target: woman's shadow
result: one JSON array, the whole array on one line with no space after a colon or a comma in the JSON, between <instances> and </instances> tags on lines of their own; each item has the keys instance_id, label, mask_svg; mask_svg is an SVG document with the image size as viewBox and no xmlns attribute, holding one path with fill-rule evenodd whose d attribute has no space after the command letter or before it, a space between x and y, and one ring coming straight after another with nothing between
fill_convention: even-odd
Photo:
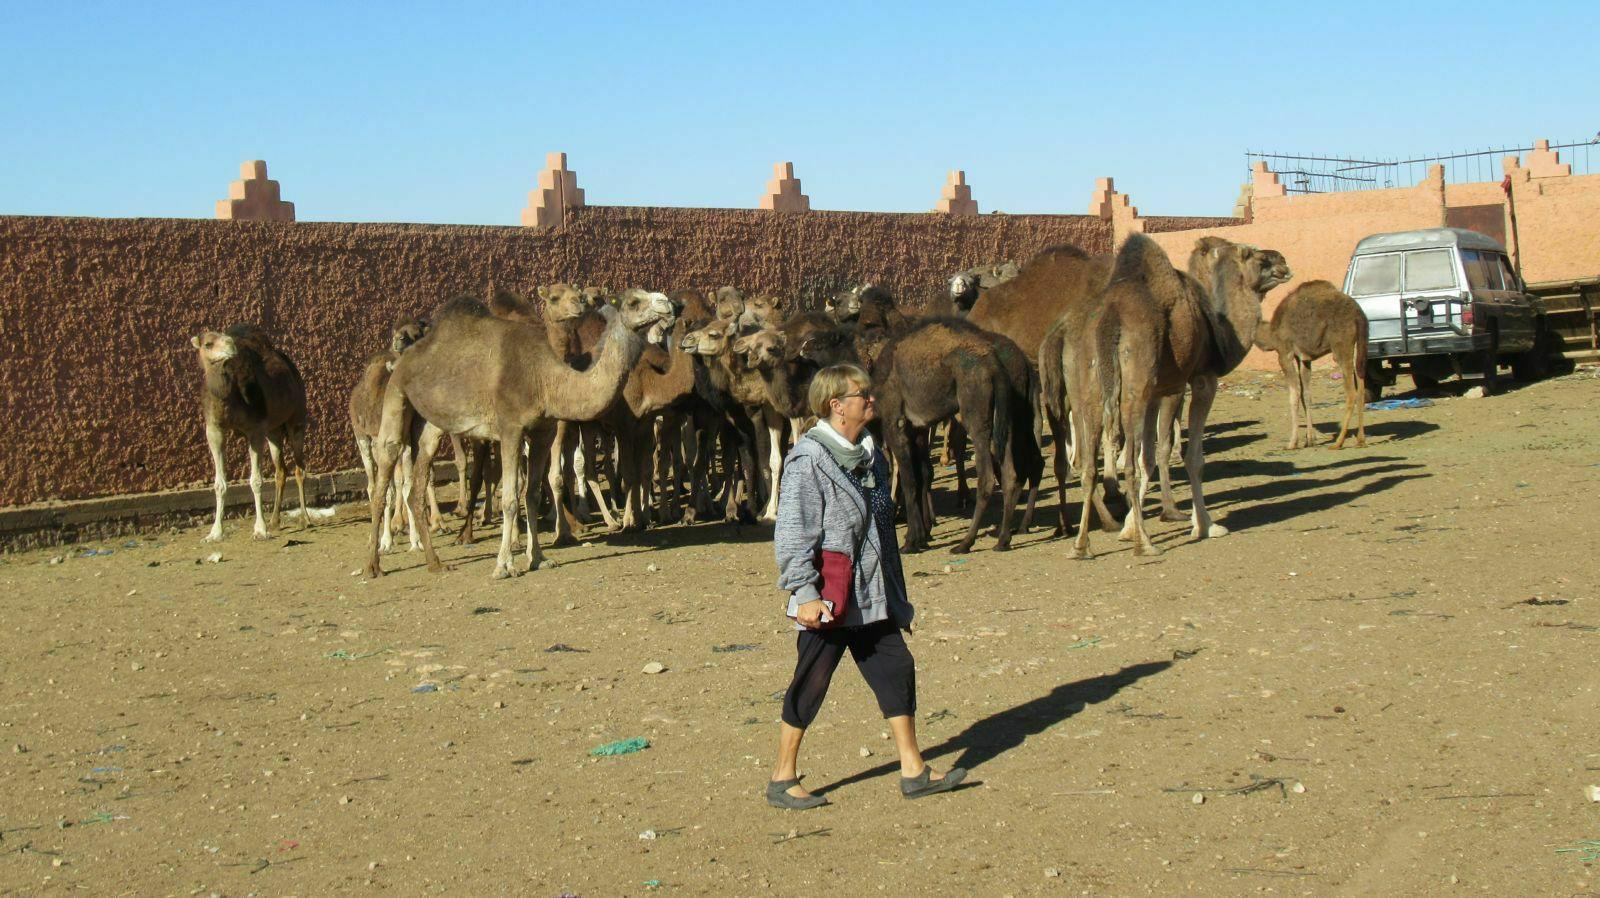
<instances>
[{"instance_id":1,"label":"woman's shadow","mask_svg":"<svg viewBox=\"0 0 1600 898\"><path fill-rule=\"evenodd\" d=\"M941 744L924 750L924 758L929 760L957 752L959 756L951 765L972 769L1022 744L1029 736L1036 735L1069 718L1089 705L1105 701L1127 686L1171 667L1174 662L1169 660L1131 665L1113 673L1057 686L1050 693L980 719ZM839 788L899 770L898 762L890 762L852 775L814 790L814 794L825 794Z\"/></svg>"}]
</instances>

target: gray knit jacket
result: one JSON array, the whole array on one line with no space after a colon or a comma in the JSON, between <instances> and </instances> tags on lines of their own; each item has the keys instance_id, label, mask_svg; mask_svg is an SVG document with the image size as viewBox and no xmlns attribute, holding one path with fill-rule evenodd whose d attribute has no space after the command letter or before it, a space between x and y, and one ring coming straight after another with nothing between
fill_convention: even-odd
<instances>
[{"instance_id":1,"label":"gray knit jacket","mask_svg":"<svg viewBox=\"0 0 1600 898\"><path fill-rule=\"evenodd\" d=\"M853 560L855 587L851 605L840 626L860 626L888 619L909 630L915 612L902 586L890 590L891 579L883 575L882 562L885 551L865 498L825 447L810 439L798 439L788 454L782 470L780 497L774 534L775 555L779 571L778 588L790 593L787 614L794 618L800 605L819 598L816 550L820 548L849 555ZM883 453L877 452L873 462L874 476L887 485L890 474Z\"/></svg>"}]
</instances>

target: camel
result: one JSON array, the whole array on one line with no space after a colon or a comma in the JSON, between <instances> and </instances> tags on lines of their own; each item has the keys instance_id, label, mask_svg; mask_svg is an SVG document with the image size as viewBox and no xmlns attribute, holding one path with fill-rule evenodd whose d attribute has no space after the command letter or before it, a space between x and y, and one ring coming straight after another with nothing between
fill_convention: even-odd
<instances>
[{"instance_id":1,"label":"camel","mask_svg":"<svg viewBox=\"0 0 1600 898\"><path fill-rule=\"evenodd\" d=\"M897 459L901 501L907 520L904 552L926 550L932 523L926 514L932 474L927 443L929 427L961 413L973 443L977 462L978 486L971 525L951 552L958 554L970 552L995 485L995 466L998 458L1002 504L996 551L1010 548L1012 515L1020 492L1019 476L1037 478L1038 452L1032 437L1029 384L1014 383L993 337L960 318L940 318L921 321L889 342L873 367L874 390L878 398L878 418L887 446Z\"/></svg>"},{"instance_id":2,"label":"camel","mask_svg":"<svg viewBox=\"0 0 1600 898\"><path fill-rule=\"evenodd\" d=\"M911 323L911 319L900 311L891 294L884 288L871 284L863 284L840 292L825 301L824 312L840 324L854 323L863 331L878 329L897 334Z\"/></svg>"},{"instance_id":3,"label":"camel","mask_svg":"<svg viewBox=\"0 0 1600 898\"><path fill-rule=\"evenodd\" d=\"M270 450L276 485L270 529L279 530L281 503L285 480L282 454L286 446L292 457L301 510L301 530L311 526L304 493L304 437L307 425L305 387L299 371L289 357L275 347L265 332L248 325L235 325L220 333L209 329L190 339L203 374L200 398L207 442L214 465L215 515L213 525L204 541L215 542L223 538L222 522L227 486L223 449L225 437L234 432L246 438L250 461L250 482L255 512L253 538L271 538L262 513L260 455L264 446Z\"/></svg>"},{"instance_id":4,"label":"camel","mask_svg":"<svg viewBox=\"0 0 1600 898\"><path fill-rule=\"evenodd\" d=\"M721 434L725 453L735 452L744 478L745 491L752 505L759 501L759 483L755 462L760 446L759 433L765 429L771 443L781 440L782 419L766 414L768 392L760 374L746 365L743 357L733 351L737 324L715 320L685 335L682 344L684 350L697 357L700 363L696 369L696 393L713 414L707 423L716 422L716 426L701 426L693 480L696 490L705 496L712 454L712 441ZM725 520L739 520L740 514L736 482L731 475L734 466L728 465L730 475L726 483ZM782 457L769 444L769 472L773 466L772 457L781 466ZM768 505L775 521L775 498L769 498Z\"/></svg>"},{"instance_id":5,"label":"camel","mask_svg":"<svg viewBox=\"0 0 1600 898\"><path fill-rule=\"evenodd\" d=\"M1304 446L1317 443L1307 395L1312 361L1332 352L1341 374L1345 395L1345 412L1333 449L1343 449L1353 413L1357 421L1357 446L1366 446L1364 423L1367 320L1359 304L1328 281L1316 280L1300 284L1279 305L1270 321L1263 320L1256 332L1254 342L1260 349L1276 351L1288 386L1291 430L1286 449L1302 447L1300 419L1304 419Z\"/></svg>"},{"instance_id":6,"label":"camel","mask_svg":"<svg viewBox=\"0 0 1600 898\"><path fill-rule=\"evenodd\" d=\"M653 473L654 449L666 450L655 440L654 425L658 416L694 396L694 356L681 347L688 323L680 319L676 322L672 336L664 347L649 346L631 371L618 401L598 420L615 438L618 449L617 466L624 506L620 529L626 531L643 527Z\"/></svg>"},{"instance_id":7,"label":"camel","mask_svg":"<svg viewBox=\"0 0 1600 898\"><path fill-rule=\"evenodd\" d=\"M370 502L374 476L371 443L381 424L381 406L384 391L394 364L403 351L426 334L427 324L424 319L410 318L399 321L391 332L390 348L370 356L365 364L362 375L351 392L348 408L351 427L366 475ZM414 551L421 548L416 521L410 517L410 507L401 498L409 492L409 456L403 454L395 487L385 497L386 517L391 523L385 527L380 543L380 553L392 550L392 533L399 523L395 520L403 508L409 532L410 548ZM427 488L431 525L441 519L434 487L430 477Z\"/></svg>"},{"instance_id":8,"label":"camel","mask_svg":"<svg viewBox=\"0 0 1600 898\"><path fill-rule=\"evenodd\" d=\"M978 327L1004 335L1021 347L1030 362L1037 365L1040 340L1074 299L1093 295L1103 289L1110 276L1114 257L1107 255L1090 255L1075 246L1060 245L1047 248L1028 261L1016 276L982 292L972 305L966 319Z\"/></svg>"},{"instance_id":9,"label":"camel","mask_svg":"<svg viewBox=\"0 0 1600 898\"><path fill-rule=\"evenodd\" d=\"M1171 430L1157 426L1162 397L1180 396L1186 385L1191 389L1185 467L1192 495L1191 536L1197 539L1220 537L1229 532L1206 513L1202 487L1204 423L1215 397L1218 379L1241 363L1260 324L1260 302L1266 292L1292 275L1280 253L1216 239L1190 261L1198 276L1176 270L1160 246L1144 235L1131 235L1117 256L1111 279L1097 301L1098 320L1076 334L1079 344L1064 371L1076 419L1080 482L1085 499L1074 548L1075 557L1089 558L1088 522L1097 470L1094 449L1113 420L1119 423L1127 448L1123 472L1130 508L1119 537L1134 542L1135 555L1160 555L1144 529L1142 502L1156 457L1165 453ZM1171 499L1165 467L1161 465L1164 509Z\"/></svg>"},{"instance_id":10,"label":"camel","mask_svg":"<svg viewBox=\"0 0 1600 898\"><path fill-rule=\"evenodd\" d=\"M629 373L644 351L646 339L656 343L673 322L673 307L665 295L632 288L621 295L615 307L601 307L610 322L590 367L583 372L571 368L551 348L544 332L526 323L493 317L482 304L463 303L434 322L434 329L399 358L385 393L381 431L375 446L377 475L374 496L383 495L403 440L415 446L414 465L418 472L428 471L442 436L450 434L497 441L502 455L503 535L493 574L496 579L518 575L513 559L519 513L518 466L508 461L520 458L525 437L531 449L529 471L545 471L557 421L592 421L606 411L621 393ZM530 488L528 568L535 571L546 564L537 541L539 489ZM378 550L382 508L374 497L366 572L369 577L382 576ZM442 570L429 531L423 529L423 546L430 572ZM419 515L421 496L414 484L408 500Z\"/></svg>"},{"instance_id":11,"label":"camel","mask_svg":"<svg viewBox=\"0 0 1600 898\"><path fill-rule=\"evenodd\" d=\"M1022 268L1010 260L1004 262L974 267L957 273L949 279L946 293L934 304L930 304L929 312L960 317L968 314L981 295L987 291L1018 276Z\"/></svg>"}]
</instances>

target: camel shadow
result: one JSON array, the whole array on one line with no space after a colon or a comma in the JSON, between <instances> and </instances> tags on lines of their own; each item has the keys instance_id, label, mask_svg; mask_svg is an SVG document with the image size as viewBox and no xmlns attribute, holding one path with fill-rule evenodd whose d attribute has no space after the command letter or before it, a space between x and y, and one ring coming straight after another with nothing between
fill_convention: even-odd
<instances>
[{"instance_id":1,"label":"camel shadow","mask_svg":"<svg viewBox=\"0 0 1600 898\"><path fill-rule=\"evenodd\" d=\"M1380 422L1366 427L1369 436L1385 436L1392 440L1402 440L1439 430L1441 426L1432 422L1413 420L1394 420Z\"/></svg>"},{"instance_id":2,"label":"camel shadow","mask_svg":"<svg viewBox=\"0 0 1600 898\"><path fill-rule=\"evenodd\" d=\"M1290 461L1274 459L1225 459L1207 463L1205 467L1205 482L1209 484L1225 480L1248 477L1296 480L1308 474L1360 465L1403 462L1410 460L1401 456L1381 456L1352 453L1320 465L1298 465ZM1216 498L1226 495L1227 491L1213 492L1210 488L1206 490L1208 505ZM1175 473L1174 485L1184 481ZM1288 455L1289 450L1280 450L1280 454ZM1307 450L1295 450L1306 454Z\"/></svg>"},{"instance_id":3,"label":"camel shadow","mask_svg":"<svg viewBox=\"0 0 1600 898\"><path fill-rule=\"evenodd\" d=\"M1203 448L1207 456L1239 448L1264 439L1265 435L1261 433L1241 433L1219 437L1214 437L1209 428L1204 438Z\"/></svg>"},{"instance_id":4,"label":"camel shadow","mask_svg":"<svg viewBox=\"0 0 1600 898\"><path fill-rule=\"evenodd\" d=\"M1429 474L1387 476L1352 489L1308 495L1291 496L1280 501L1248 506L1229 511L1224 523L1234 530L1244 530L1284 521L1306 514L1327 510L1379 492L1385 491L1407 481L1426 478ZM1388 470L1420 469L1421 465L1388 466L1356 474L1373 474Z\"/></svg>"},{"instance_id":5,"label":"camel shadow","mask_svg":"<svg viewBox=\"0 0 1600 898\"><path fill-rule=\"evenodd\" d=\"M1341 485L1357 479L1384 474L1421 469L1424 465L1395 459L1332 473L1327 476L1317 477L1307 476L1311 472L1319 469L1294 469L1291 464L1288 470L1268 475L1270 479L1264 481L1206 493L1207 505L1220 507L1242 503L1271 500L1312 493L1322 489ZM1377 460L1361 459L1369 463Z\"/></svg>"},{"instance_id":6,"label":"camel shadow","mask_svg":"<svg viewBox=\"0 0 1600 898\"><path fill-rule=\"evenodd\" d=\"M952 765L973 769L1024 743L1028 737L1037 735L1083 710L1088 705L1103 702L1137 681L1169 669L1175 661L1158 661L1131 665L1113 673L1057 686L1047 694L980 719L940 744L923 750L924 758L929 760L960 752ZM843 787L895 772L900 768L897 762L889 762L854 774L814 790L814 794L824 794Z\"/></svg>"}]
</instances>

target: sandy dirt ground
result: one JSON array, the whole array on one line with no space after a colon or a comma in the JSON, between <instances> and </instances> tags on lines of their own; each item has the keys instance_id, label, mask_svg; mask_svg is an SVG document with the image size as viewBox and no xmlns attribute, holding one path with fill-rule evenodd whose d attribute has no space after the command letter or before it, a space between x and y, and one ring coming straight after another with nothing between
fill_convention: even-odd
<instances>
[{"instance_id":1,"label":"sandy dirt ground","mask_svg":"<svg viewBox=\"0 0 1600 898\"><path fill-rule=\"evenodd\" d=\"M385 556L390 575L373 583L356 576L366 531L354 505L324 526L255 543L237 519L219 548L201 542L202 529L0 560L6 615L0 654L0 893L111 895L770 895L1592 895L1600 888L1581 841L1600 839L1600 808L1584 791L1600 781L1600 561L1600 381L1592 369L1478 400L1447 389L1430 408L1370 413L1366 449L1283 451L1286 399L1271 376L1231 377L1213 416L1206 473L1212 507L1232 535L1194 543L1186 525L1152 524L1164 555L1140 560L1110 534L1096 534L1089 562L1036 526L1010 553L947 554L961 521L943 515L933 551L906 559L918 624L919 735L935 767L969 766L971 786L920 802L899 797L892 748L867 688L847 662L803 750L802 771L834 804L802 814L768 808L760 796L773 759L779 703L794 657L766 528L703 525L658 530L550 552L560 567L502 583L489 580L495 540L443 551L455 570L431 576L413 553ZM592 748L637 736L650 741L639 753L593 758ZM1321 378L1314 395L1325 432L1338 385Z\"/></svg>"}]
</instances>

